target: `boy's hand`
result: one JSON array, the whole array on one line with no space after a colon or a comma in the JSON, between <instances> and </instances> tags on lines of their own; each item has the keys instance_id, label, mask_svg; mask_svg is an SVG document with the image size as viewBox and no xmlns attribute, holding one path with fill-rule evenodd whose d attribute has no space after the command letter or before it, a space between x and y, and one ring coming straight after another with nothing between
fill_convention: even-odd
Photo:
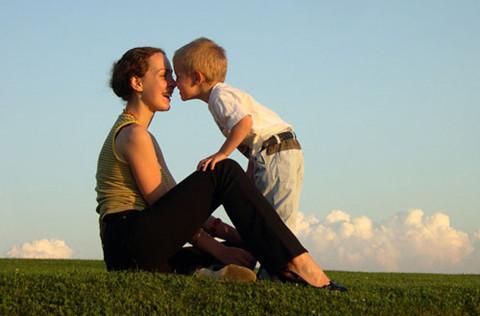
<instances>
[{"instance_id":1,"label":"boy's hand","mask_svg":"<svg viewBox=\"0 0 480 316\"><path fill-rule=\"evenodd\" d=\"M210 170L214 170L215 165L219 162L228 158L228 156L220 152L218 152L200 161L197 167L197 171L206 171L209 166L210 166Z\"/></svg>"},{"instance_id":2,"label":"boy's hand","mask_svg":"<svg viewBox=\"0 0 480 316\"><path fill-rule=\"evenodd\" d=\"M238 147L248 134L250 132L252 125L252 120L251 115L246 115L232 128L222 146L218 151L218 152L200 161L197 167L197 171L206 171L208 167L210 170L214 170L215 165L219 162L225 159Z\"/></svg>"}]
</instances>

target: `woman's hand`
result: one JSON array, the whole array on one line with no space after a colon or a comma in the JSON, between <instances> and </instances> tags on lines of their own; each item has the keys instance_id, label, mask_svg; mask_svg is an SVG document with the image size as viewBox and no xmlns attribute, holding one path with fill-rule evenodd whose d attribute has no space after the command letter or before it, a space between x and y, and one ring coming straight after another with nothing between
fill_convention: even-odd
<instances>
[{"instance_id":1,"label":"woman's hand","mask_svg":"<svg viewBox=\"0 0 480 316\"><path fill-rule=\"evenodd\" d=\"M257 261L255 257L250 253L242 248L223 246L217 254L214 256L223 263L226 264L235 264L247 267L253 269Z\"/></svg>"},{"instance_id":2,"label":"woman's hand","mask_svg":"<svg viewBox=\"0 0 480 316\"><path fill-rule=\"evenodd\" d=\"M233 227L221 221L220 218L216 218L211 215L204 224L203 227L211 236L220 238L230 243L235 245L239 245L243 243L243 241L238 231Z\"/></svg>"},{"instance_id":3,"label":"woman's hand","mask_svg":"<svg viewBox=\"0 0 480 316\"><path fill-rule=\"evenodd\" d=\"M194 235L190 241L192 245L210 254L222 263L227 264L233 263L251 268L255 266L257 260L252 254L242 248L232 247L227 246L221 243L206 232L201 227Z\"/></svg>"}]
</instances>

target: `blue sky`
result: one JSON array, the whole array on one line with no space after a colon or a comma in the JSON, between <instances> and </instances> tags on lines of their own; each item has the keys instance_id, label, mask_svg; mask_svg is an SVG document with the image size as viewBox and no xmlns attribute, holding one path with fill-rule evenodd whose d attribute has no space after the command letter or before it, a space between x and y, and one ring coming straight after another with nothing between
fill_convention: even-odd
<instances>
[{"instance_id":1,"label":"blue sky","mask_svg":"<svg viewBox=\"0 0 480 316\"><path fill-rule=\"evenodd\" d=\"M236 3L212 1L185 1L178 5L171 1L144 1L139 4L128 1L40 1L3 1L0 5L1 94L0 156L0 257L13 246L44 238L64 240L72 249L76 258L102 258L96 220L94 182L97 155L106 134L123 105L107 86L111 64L129 48L145 45L163 47L171 58L176 48L200 36L209 37L227 49L229 60L227 82L247 91L295 126L304 149L306 169L301 212L322 219L333 210L341 210L353 217L366 216L378 225L398 213L420 208L427 216L440 212L449 216L451 228L470 235L480 229L480 60L480 3L475 1L245 1ZM183 103L175 92L171 112L158 114L151 130L159 141L171 170L178 182L190 173L198 160L215 151L223 139L203 103L195 101ZM241 155L233 156L245 165Z\"/></svg>"}]
</instances>

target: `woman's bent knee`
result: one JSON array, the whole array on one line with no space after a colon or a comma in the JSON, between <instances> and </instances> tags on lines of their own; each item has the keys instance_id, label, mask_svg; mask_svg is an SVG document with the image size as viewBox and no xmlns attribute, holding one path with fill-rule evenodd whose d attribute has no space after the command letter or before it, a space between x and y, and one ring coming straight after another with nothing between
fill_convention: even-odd
<instances>
[{"instance_id":1,"label":"woman's bent knee","mask_svg":"<svg viewBox=\"0 0 480 316\"><path fill-rule=\"evenodd\" d=\"M241 167L235 160L229 158L217 163L216 167L217 166L222 166L226 168L238 169L243 170Z\"/></svg>"}]
</instances>

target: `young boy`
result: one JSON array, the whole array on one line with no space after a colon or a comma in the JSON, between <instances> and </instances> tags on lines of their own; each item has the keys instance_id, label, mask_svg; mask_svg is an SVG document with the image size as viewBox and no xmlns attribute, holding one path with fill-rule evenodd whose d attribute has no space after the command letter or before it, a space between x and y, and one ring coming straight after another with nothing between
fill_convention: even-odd
<instances>
[{"instance_id":1,"label":"young boy","mask_svg":"<svg viewBox=\"0 0 480 316\"><path fill-rule=\"evenodd\" d=\"M210 111L216 123L226 138L219 151L199 162L197 170L214 169L216 163L225 159L237 148L249 159L247 173L254 181L257 187L277 211L281 218L291 230L295 232L295 226L303 177L303 154L299 143L291 126L285 122L275 113L259 103L246 93L224 83L227 70L227 60L225 50L214 42L206 38L199 38L177 50L173 58L176 81L182 100L200 99L207 103Z\"/></svg>"}]
</instances>

